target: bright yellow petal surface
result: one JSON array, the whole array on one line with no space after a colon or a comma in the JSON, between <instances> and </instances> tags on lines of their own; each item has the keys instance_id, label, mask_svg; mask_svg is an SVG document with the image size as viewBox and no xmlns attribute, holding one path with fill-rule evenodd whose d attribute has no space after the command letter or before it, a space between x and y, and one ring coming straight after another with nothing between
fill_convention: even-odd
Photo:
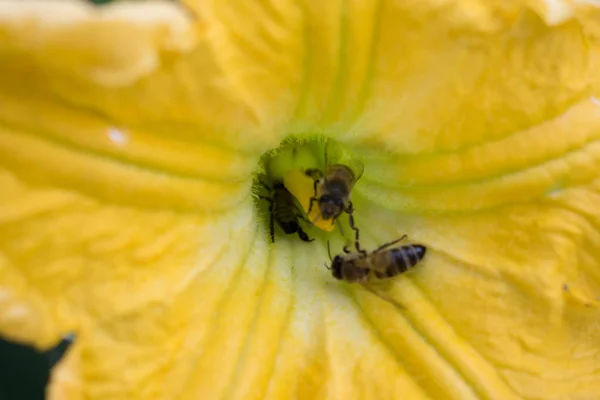
<instances>
[{"instance_id":1,"label":"bright yellow petal surface","mask_svg":"<svg viewBox=\"0 0 600 400\"><path fill-rule=\"evenodd\" d=\"M600 311L600 103L598 97L600 14L588 1L448 1L256 2L219 0L181 6L174 2L125 3L102 8L66 1L3 2L0 6L0 330L3 336L48 348L69 331L77 335L76 342L54 373L49 393L56 399L211 399L215 398L388 399L600 399ZM386 283L382 289L405 307L402 311L358 287L334 281L322 264L328 261L326 239L336 235L310 230L318 239L308 244L278 233L275 244L269 244L267 217L252 196L252 175L264 153L277 147L288 134L330 136L365 158L365 173L352 193L363 244L368 249L408 233L410 241L428 246L428 254L414 272ZM273 169L305 206L311 183L292 173L298 164L274 161Z\"/></svg>"}]
</instances>

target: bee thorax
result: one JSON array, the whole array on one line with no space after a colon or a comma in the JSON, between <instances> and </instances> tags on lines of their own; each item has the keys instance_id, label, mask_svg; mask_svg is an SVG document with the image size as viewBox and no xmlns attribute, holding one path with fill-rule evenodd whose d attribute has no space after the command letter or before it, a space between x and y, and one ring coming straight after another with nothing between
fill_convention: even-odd
<instances>
[{"instance_id":1,"label":"bee thorax","mask_svg":"<svg viewBox=\"0 0 600 400\"><path fill-rule=\"evenodd\" d=\"M341 199L349 195L349 186L348 182L345 182L341 180L335 179L337 180L331 180L327 181L326 185L326 189L327 193L330 197L337 198Z\"/></svg>"}]
</instances>

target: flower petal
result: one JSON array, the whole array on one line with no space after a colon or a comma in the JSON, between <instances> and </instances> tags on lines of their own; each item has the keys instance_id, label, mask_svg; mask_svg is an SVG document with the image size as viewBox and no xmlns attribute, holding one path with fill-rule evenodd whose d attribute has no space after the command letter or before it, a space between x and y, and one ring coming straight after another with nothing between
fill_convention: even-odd
<instances>
[{"instance_id":1,"label":"flower petal","mask_svg":"<svg viewBox=\"0 0 600 400\"><path fill-rule=\"evenodd\" d=\"M487 141L449 152L406 156L392 164L379 161L369 163L370 170L382 171L376 178L365 174L365 182L358 190L372 201L392 209L442 213L492 208L506 204L530 201L558 189L588 183L596 178L600 159L600 108L593 98L586 98L572 106L559 116L523 131L516 132L504 139Z\"/></svg>"},{"instance_id":2,"label":"flower petal","mask_svg":"<svg viewBox=\"0 0 600 400\"><path fill-rule=\"evenodd\" d=\"M190 145L184 161L188 162L193 151L212 160L228 149L239 149L239 157L245 154L259 155L278 144L280 139L265 125L270 122L258 123L253 105L244 102L236 85L226 74L220 64L207 31L211 27L181 6L173 2L118 3L100 8L81 2L35 0L26 2L6 2L0 5L0 54L4 60L0 82L2 88L0 118L6 123L32 131L43 130L53 138L116 155L122 147L107 140L107 128L123 129L137 161L179 170L176 152ZM89 129L102 131L84 136L74 127L81 124ZM37 119L29 118L32 109L41 110ZM157 155L156 148L169 148L169 153ZM145 146L135 145L138 141L146 141ZM74 120L77 124L68 124L64 120ZM242 139L252 136L252 142ZM188 166L186 172L196 172Z\"/></svg>"},{"instance_id":3,"label":"flower petal","mask_svg":"<svg viewBox=\"0 0 600 400\"><path fill-rule=\"evenodd\" d=\"M589 399L599 394L596 351L600 337L592 328L599 312L600 277L597 272L600 216L591 205L599 196L598 185L594 183L588 186L557 191L554 195L531 204L508 206L469 215L409 217L399 226L387 223L391 216L382 209L357 215L358 224L363 220L361 235L372 241L371 246L405 233L415 242L428 244L427 258L408 280L398 279L389 290L397 301L407 306L412 323L456 368L477 390L480 396L499 392L492 378L496 375L511 390L526 398L558 398L565 395ZM398 343L397 336L389 333L389 343ZM366 314L374 314L376 309L365 305ZM459 358L455 352L460 343L461 349ZM489 367L493 367L496 372L488 374ZM387 228L375 230L373 226Z\"/></svg>"},{"instance_id":4,"label":"flower petal","mask_svg":"<svg viewBox=\"0 0 600 400\"><path fill-rule=\"evenodd\" d=\"M116 87L129 85L155 70L159 65L162 52L186 53L193 49L199 38L189 17L183 10L163 2L136 5L123 3L100 10L89 4L64 1L34 1L18 4L6 2L0 5L0 17L2 22L3 50L28 56L54 73L66 74L71 73L84 80L90 79L97 84ZM114 42L126 36L128 40L120 42L120 46L114 46Z\"/></svg>"}]
</instances>

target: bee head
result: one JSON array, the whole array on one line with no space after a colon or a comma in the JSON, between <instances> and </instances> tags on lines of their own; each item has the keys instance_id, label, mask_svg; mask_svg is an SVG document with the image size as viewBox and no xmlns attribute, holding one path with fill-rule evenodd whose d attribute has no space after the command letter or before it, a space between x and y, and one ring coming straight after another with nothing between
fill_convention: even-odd
<instances>
[{"instance_id":1,"label":"bee head","mask_svg":"<svg viewBox=\"0 0 600 400\"><path fill-rule=\"evenodd\" d=\"M426 251L426 247L421 245L413 245L413 249L416 256L417 256L419 260L423 258L425 255Z\"/></svg>"},{"instance_id":2,"label":"bee head","mask_svg":"<svg viewBox=\"0 0 600 400\"><path fill-rule=\"evenodd\" d=\"M343 279L342 272L343 257L339 255L336 255L333 259L331 267L331 269L333 277L339 280Z\"/></svg>"},{"instance_id":3,"label":"bee head","mask_svg":"<svg viewBox=\"0 0 600 400\"><path fill-rule=\"evenodd\" d=\"M343 208L343 200L337 197L333 197L325 194L319 198L319 207L321 216L324 220L328 220L333 218L340 214Z\"/></svg>"}]
</instances>

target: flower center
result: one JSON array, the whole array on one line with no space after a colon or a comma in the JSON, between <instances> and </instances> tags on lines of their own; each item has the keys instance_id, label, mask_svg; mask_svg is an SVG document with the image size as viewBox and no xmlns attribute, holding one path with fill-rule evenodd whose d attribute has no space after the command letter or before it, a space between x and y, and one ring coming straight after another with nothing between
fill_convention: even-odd
<instances>
[{"instance_id":1,"label":"flower center","mask_svg":"<svg viewBox=\"0 0 600 400\"><path fill-rule=\"evenodd\" d=\"M353 207L351 193L363 170L362 163L355 154L351 154L338 143L320 136L302 140L293 137L283 142L281 147L264 155L261 160L261 172L256 175L255 190L258 205L268 227L270 240L298 240L309 243L316 239L323 242L336 238L345 241L347 245L354 242L354 231L350 217Z\"/></svg>"},{"instance_id":2,"label":"flower center","mask_svg":"<svg viewBox=\"0 0 600 400\"><path fill-rule=\"evenodd\" d=\"M261 161L261 172L257 174L255 188L257 203L268 233L268 240L279 245L271 248L271 258L276 260L283 250L294 256L282 264L296 270L300 281L323 282L337 281L344 288L343 282L355 284L345 289L362 287L391 304L399 304L379 289L372 287L376 280L389 283L391 278L400 275L419 264L425 253L425 247L417 244L409 245L404 232L400 232L400 224L394 224L398 216L393 211L377 205L359 192L353 197L355 186L359 187L364 168L361 160L338 143L321 137L316 137L302 142L292 138L284 142L281 147L265 155ZM316 293L320 285L312 286L311 293ZM383 253L376 253L376 249L381 249ZM394 253L386 251L393 247Z\"/></svg>"}]
</instances>

